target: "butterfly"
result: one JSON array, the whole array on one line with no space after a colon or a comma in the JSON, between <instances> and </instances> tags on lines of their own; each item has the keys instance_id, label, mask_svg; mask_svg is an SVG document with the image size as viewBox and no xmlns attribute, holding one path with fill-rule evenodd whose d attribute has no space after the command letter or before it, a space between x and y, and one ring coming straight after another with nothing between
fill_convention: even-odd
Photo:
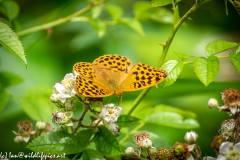
<instances>
[{"instance_id":1,"label":"butterfly","mask_svg":"<svg viewBox=\"0 0 240 160\"><path fill-rule=\"evenodd\" d=\"M144 89L156 85L164 80L168 75L166 71L161 69L152 67L148 65L141 63L137 63L132 66L132 61L124 56L116 55L104 55L94 60L93 63L84 62L80 62L76 63L73 67L73 72L76 76L76 81L74 89L75 89L76 93L85 97L89 97L94 98L110 96L114 94L119 95L117 96L122 96L123 92L134 91Z\"/></svg>"}]
</instances>

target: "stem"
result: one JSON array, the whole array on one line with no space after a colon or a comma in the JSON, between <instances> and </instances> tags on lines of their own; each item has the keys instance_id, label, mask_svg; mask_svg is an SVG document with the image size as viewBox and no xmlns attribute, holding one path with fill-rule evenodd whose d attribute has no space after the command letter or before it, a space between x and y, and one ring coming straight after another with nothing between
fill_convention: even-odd
<instances>
[{"instance_id":1,"label":"stem","mask_svg":"<svg viewBox=\"0 0 240 160\"><path fill-rule=\"evenodd\" d=\"M84 106L82 114L80 118L79 119L78 125L76 127L72 133L73 134L75 134L77 131L82 125L82 123L83 119L89 108L89 105L88 107L85 103Z\"/></svg>"},{"instance_id":2,"label":"stem","mask_svg":"<svg viewBox=\"0 0 240 160\"><path fill-rule=\"evenodd\" d=\"M181 25L188 17L190 14L191 13L195 11L198 7L204 3L212 1L210 0L206 0L198 3L196 3L190 8L188 12L186 12L184 16L177 22L179 23L174 24L172 31L169 36L167 42L162 44L163 45L163 49L162 54L159 61L157 66L158 68L162 66L166 57L168 50L175 35L178 29ZM128 114L129 115L134 111L137 106L148 92L151 89L149 88L145 89L139 94L139 95L134 102ZM175 9L178 10L178 9L179 8ZM177 17L176 14L175 16Z\"/></svg>"},{"instance_id":3,"label":"stem","mask_svg":"<svg viewBox=\"0 0 240 160\"><path fill-rule=\"evenodd\" d=\"M28 34L32 34L31 33L43 30L54 27L55 26L65 23L71 20L72 18L82 15L92 9L93 7L102 3L107 0L103 0L95 3L92 3L88 6L64 18L61 18L57 20L51 22L38 26L34 27L18 32L17 34L20 38L20 36L24 36Z\"/></svg>"}]
</instances>

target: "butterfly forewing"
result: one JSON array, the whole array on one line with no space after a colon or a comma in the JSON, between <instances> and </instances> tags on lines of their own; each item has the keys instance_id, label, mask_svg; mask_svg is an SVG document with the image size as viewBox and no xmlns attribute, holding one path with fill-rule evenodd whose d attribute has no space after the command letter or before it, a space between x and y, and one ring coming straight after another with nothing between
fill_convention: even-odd
<instances>
[{"instance_id":1,"label":"butterfly forewing","mask_svg":"<svg viewBox=\"0 0 240 160\"><path fill-rule=\"evenodd\" d=\"M121 85L122 87L122 91L129 91L138 90L150 87L155 85L163 81L167 76L167 72L161 69L155 68L145 64L139 63L138 63L134 65L129 73L129 74L125 80L126 81L123 81Z\"/></svg>"},{"instance_id":2,"label":"butterfly forewing","mask_svg":"<svg viewBox=\"0 0 240 160\"><path fill-rule=\"evenodd\" d=\"M93 78L94 76L94 72L92 68L92 64L91 63L83 62L79 62L75 64L74 63L73 69L73 73L75 73L75 75L80 75L86 77Z\"/></svg>"},{"instance_id":3,"label":"butterfly forewing","mask_svg":"<svg viewBox=\"0 0 240 160\"><path fill-rule=\"evenodd\" d=\"M86 97L94 97L92 98L99 97L104 97L109 96L114 94L114 91L110 88L104 84L100 83L97 81L93 79L85 77L78 75L76 78L76 83L75 88L74 88L77 93Z\"/></svg>"}]
</instances>

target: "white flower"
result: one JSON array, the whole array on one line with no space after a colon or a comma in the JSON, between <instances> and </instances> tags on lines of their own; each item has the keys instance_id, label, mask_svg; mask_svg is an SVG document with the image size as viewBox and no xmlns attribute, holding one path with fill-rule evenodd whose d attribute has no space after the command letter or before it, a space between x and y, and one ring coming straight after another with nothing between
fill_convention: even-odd
<instances>
[{"instance_id":1,"label":"white flower","mask_svg":"<svg viewBox=\"0 0 240 160\"><path fill-rule=\"evenodd\" d=\"M189 132L187 132L184 137L185 141L190 144L191 144L195 143L198 137L198 135L193 131Z\"/></svg>"},{"instance_id":2,"label":"white flower","mask_svg":"<svg viewBox=\"0 0 240 160\"><path fill-rule=\"evenodd\" d=\"M219 154L216 160L230 160L228 159L235 160L239 160L240 158L240 142L235 144L234 146L232 142L223 142L220 147L219 150Z\"/></svg>"},{"instance_id":3,"label":"white flower","mask_svg":"<svg viewBox=\"0 0 240 160\"><path fill-rule=\"evenodd\" d=\"M66 74L64 78L61 82L55 83L54 88L53 86L54 90L54 93L51 95L50 100L55 103L62 102L60 103L65 103L66 99L74 97L76 93L74 89L74 88L76 77L71 73L67 74Z\"/></svg>"},{"instance_id":4,"label":"white flower","mask_svg":"<svg viewBox=\"0 0 240 160\"><path fill-rule=\"evenodd\" d=\"M58 125L73 126L73 121L72 123L71 119L73 115L73 112L68 112L54 111L56 112L52 113L52 117L51 118L53 123L57 124Z\"/></svg>"},{"instance_id":5,"label":"white flower","mask_svg":"<svg viewBox=\"0 0 240 160\"><path fill-rule=\"evenodd\" d=\"M112 123L116 122L122 110L122 108L118 106L116 106L112 103L108 104L103 106L100 115L99 113L99 117L103 119L105 123Z\"/></svg>"}]
</instances>

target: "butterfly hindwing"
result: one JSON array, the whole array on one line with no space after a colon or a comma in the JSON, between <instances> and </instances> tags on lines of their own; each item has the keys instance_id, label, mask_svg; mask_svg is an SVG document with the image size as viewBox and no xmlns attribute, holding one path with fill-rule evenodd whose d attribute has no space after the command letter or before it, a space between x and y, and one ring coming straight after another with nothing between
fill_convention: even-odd
<instances>
[{"instance_id":1,"label":"butterfly hindwing","mask_svg":"<svg viewBox=\"0 0 240 160\"><path fill-rule=\"evenodd\" d=\"M112 89L105 85L93 79L85 77L79 75L76 77L76 81L75 88L74 88L77 93L86 97L93 97L91 98L100 97L104 97L109 96L114 94L114 91Z\"/></svg>"},{"instance_id":2,"label":"butterfly hindwing","mask_svg":"<svg viewBox=\"0 0 240 160\"><path fill-rule=\"evenodd\" d=\"M167 72L161 69L155 68L145 64L139 63L138 63L134 65L125 80L121 85L122 87L122 91L129 91L138 90L150 87L155 85L163 81L167 76Z\"/></svg>"}]
</instances>

